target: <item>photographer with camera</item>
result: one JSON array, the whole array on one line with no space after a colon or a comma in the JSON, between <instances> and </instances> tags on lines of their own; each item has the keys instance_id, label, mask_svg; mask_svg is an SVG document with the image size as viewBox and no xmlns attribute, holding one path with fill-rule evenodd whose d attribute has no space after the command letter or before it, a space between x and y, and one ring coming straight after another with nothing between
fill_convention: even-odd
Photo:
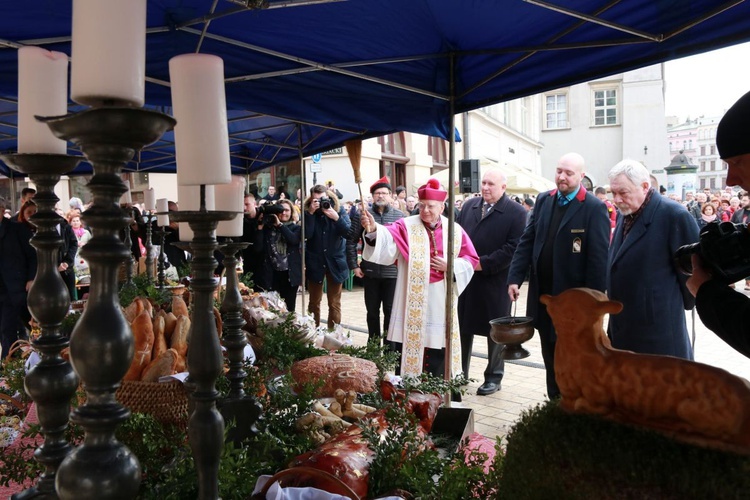
<instances>
[{"instance_id":1,"label":"photographer with camera","mask_svg":"<svg viewBox=\"0 0 750 500\"><path fill-rule=\"evenodd\" d=\"M734 226L723 223L716 227L717 236L701 234L701 240L691 257L692 275L687 282L687 286L696 299L696 308L703 324L739 352L750 358L750 298L727 285L750 275L750 236L745 225ZM720 156L728 165L727 186L739 185L744 189L750 189L750 94L746 93L728 110L718 125L716 141Z\"/></svg>"},{"instance_id":2,"label":"photographer with camera","mask_svg":"<svg viewBox=\"0 0 750 500\"><path fill-rule=\"evenodd\" d=\"M320 323L320 307L323 291L323 279L327 281L327 296L329 309L327 327L332 330L336 324L341 324L341 294L344 282L349 276L349 270L346 259L345 246L350 229L350 218L339 205L338 198L323 185L316 185L310 189L310 196L304 202L306 276L308 289L310 293L308 310L314 317L317 327Z\"/></svg>"},{"instance_id":3,"label":"photographer with camera","mask_svg":"<svg viewBox=\"0 0 750 500\"><path fill-rule=\"evenodd\" d=\"M262 281L270 284L270 290L277 291L286 304L289 311L295 311L297 291L302 281L302 267L300 250L301 228L295 221L293 204L290 200L284 199L274 203L267 203L259 207L259 218L262 222L262 227L257 231L255 246L262 249L264 260L262 268L258 272L263 275Z\"/></svg>"},{"instance_id":4,"label":"photographer with camera","mask_svg":"<svg viewBox=\"0 0 750 500\"><path fill-rule=\"evenodd\" d=\"M659 194L651 185L649 172L642 164L634 160L623 160L610 170L609 177L613 201L620 212L609 249L606 291L610 299L622 302L624 306L622 313L610 316L608 332L613 347L645 354L667 355L692 360L693 356L684 311L694 307L694 300L685 286L686 279L672 258L678 248L698 239L698 227L694 219L682 205Z\"/></svg>"}]
</instances>

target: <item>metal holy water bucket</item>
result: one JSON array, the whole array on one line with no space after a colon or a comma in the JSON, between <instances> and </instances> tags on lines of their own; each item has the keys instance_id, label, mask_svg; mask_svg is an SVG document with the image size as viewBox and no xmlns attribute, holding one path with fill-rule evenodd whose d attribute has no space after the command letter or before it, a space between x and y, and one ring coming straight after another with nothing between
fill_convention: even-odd
<instances>
[{"instance_id":1,"label":"metal holy water bucket","mask_svg":"<svg viewBox=\"0 0 750 500\"><path fill-rule=\"evenodd\" d=\"M517 302L515 300L513 315L494 319L489 322L491 327L490 337L496 344L504 344L505 348L502 353L503 359L517 360L528 357L530 353L520 345L532 338L534 333L533 318L525 316L521 317L515 316L515 306Z\"/></svg>"}]
</instances>

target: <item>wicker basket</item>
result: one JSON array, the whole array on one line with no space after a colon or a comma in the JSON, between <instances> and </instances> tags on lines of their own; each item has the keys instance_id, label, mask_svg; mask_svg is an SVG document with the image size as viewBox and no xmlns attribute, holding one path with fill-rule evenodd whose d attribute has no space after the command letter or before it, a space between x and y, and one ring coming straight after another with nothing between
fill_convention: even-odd
<instances>
[{"instance_id":1,"label":"wicker basket","mask_svg":"<svg viewBox=\"0 0 750 500\"><path fill-rule=\"evenodd\" d=\"M188 397L182 383L176 380L165 383L136 381L123 381L121 386L116 393L117 400L133 412L143 413L152 415L156 420L162 423L178 425L186 428L188 420Z\"/></svg>"}]
</instances>

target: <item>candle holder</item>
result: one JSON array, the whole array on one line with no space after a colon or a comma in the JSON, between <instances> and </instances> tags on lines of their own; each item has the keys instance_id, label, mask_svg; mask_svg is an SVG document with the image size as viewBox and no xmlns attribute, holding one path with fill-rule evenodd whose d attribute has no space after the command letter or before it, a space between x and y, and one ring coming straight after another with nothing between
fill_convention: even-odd
<instances>
[{"instance_id":1,"label":"candle holder","mask_svg":"<svg viewBox=\"0 0 750 500\"><path fill-rule=\"evenodd\" d=\"M70 342L61 332L61 325L70 307L70 297L67 288L58 271L58 253L63 241L55 227L64 220L53 210L59 199L54 192L54 188L62 175L73 170L82 158L66 155L29 153L4 155L0 156L11 168L30 177L37 189L35 200L39 211L29 220L39 229L29 242L37 251L38 263L36 275L28 294L28 307L41 329L41 335L31 342L40 355L40 362L29 371L24 380L25 390L35 403L44 441L34 454L35 460L45 467L36 485L13 496L17 500L42 496L46 498L56 498L55 479L59 465L73 449L65 437L70 409L70 401L78 385L78 379L70 363L61 356L61 352Z\"/></svg>"},{"instance_id":2,"label":"candle holder","mask_svg":"<svg viewBox=\"0 0 750 500\"><path fill-rule=\"evenodd\" d=\"M93 195L93 206L83 214L83 218L93 229L93 237L80 252L89 263L91 271L91 292L87 306L72 333L70 341L70 359L86 393L86 402L71 413L71 421L81 425L85 433L83 443L67 456L59 466L56 478L56 491L62 499L133 498L137 495L141 479L140 464L130 450L115 438L115 428L130 416L130 411L117 401L115 393L130 365L134 354L134 338L119 306L117 274L120 264L131 256L131 250L120 240L119 231L128 226L130 218L118 205L119 197L128 190L120 177L121 170L139 149L156 141L165 132L174 127L175 120L165 114L140 109L111 107L90 109L76 114L43 119L55 135L78 145L93 167L94 175L87 185Z\"/></svg>"},{"instance_id":3,"label":"candle holder","mask_svg":"<svg viewBox=\"0 0 750 500\"><path fill-rule=\"evenodd\" d=\"M125 281L122 288L136 288L133 280L135 260L132 253L132 245L131 226L135 221L133 214L133 210L132 206L129 206L124 209L128 217L128 221L124 231L123 243L128 248L128 255L125 264Z\"/></svg>"},{"instance_id":4,"label":"candle holder","mask_svg":"<svg viewBox=\"0 0 750 500\"><path fill-rule=\"evenodd\" d=\"M166 230L162 227L158 227L156 234L159 239L160 245L159 250L159 254L157 268L157 278L158 288L162 291L165 285L165 260L164 245L166 234Z\"/></svg>"},{"instance_id":5,"label":"candle holder","mask_svg":"<svg viewBox=\"0 0 750 500\"><path fill-rule=\"evenodd\" d=\"M191 246L193 257L191 261L191 294L192 316L189 334L190 342L187 363L189 378L195 389L190 395L192 406L188 427L188 437L197 471L200 499L218 499L218 472L224 437L224 421L216 406L219 395L214 384L223 371L223 361L213 311L213 296L219 281L213 276L217 263L213 255L218 245L215 235L215 231L219 221L232 219L237 213L226 211L209 211L205 209L205 186L201 185L201 209L197 211L181 211L169 213L170 220L177 222L187 222L194 234Z\"/></svg>"},{"instance_id":6,"label":"candle holder","mask_svg":"<svg viewBox=\"0 0 750 500\"><path fill-rule=\"evenodd\" d=\"M145 215L146 229L146 240L145 244L146 252L145 265L148 283L153 283L154 261L152 254L153 243L152 240L152 231L153 211L147 210Z\"/></svg>"},{"instance_id":7,"label":"candle holder","mask_svg":"<svg viewBox=\"0 0 750 500\"><path fill-rule=\"evenodd\" d=\"M226 375L230 383L230 389L228 395L221 403L221 413L225 421L232 420L236 422L235 428L230 431L228 438L236 442L240 442L244 439L257 433L256 423L262 412L262 407L254 397L246 395L243 386L247 373L243 370L244 360L244 351L247 341L245 333L242 328L246 323L242 315L243 301L239 289L239 280L236 272L238 263L237 254L248 246L250 242L235 242L230 239L218 248L224 257L223 262L225 268L226 284L225 295L221 305L221 311L224 317L223 322L224 331L223 344L226 349L229 362L229 369Z\"/></svg>"}]
</instances>

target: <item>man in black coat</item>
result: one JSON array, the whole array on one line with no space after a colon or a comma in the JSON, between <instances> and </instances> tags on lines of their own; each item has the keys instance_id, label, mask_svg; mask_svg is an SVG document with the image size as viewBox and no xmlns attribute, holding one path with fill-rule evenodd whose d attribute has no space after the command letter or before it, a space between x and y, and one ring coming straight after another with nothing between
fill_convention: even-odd
<instances>
[{"instance_id":1,"label":"man in black coat","mask_svg":"<svg viewBox=\"0 0 750 500\"><path fill-rule=\"evenodd\" d=\"M607 273L608 249L610 238L610 222L606 206L581 184L584 175L584 158L576 153L569 153L560 158L555 175L557 189L541 194L536 202L533 214L526 227L513 257L508 278L508 294L513 302L521 295L519 289L529 271L530 275L526 314L534 319L534 326L539 331L546 372L548 396L552 399L560 395L555 379L554 360L556 333L545 306L538 301L542 294L556 295L569 288L584 287L604 291Z\"/></svg>"},{"instance_id":2,"label":"man in black coat","mask_svg":"<svg viewBox=\"0 0 750 500\"><path fill-rule=\"evenodd\" d=\"M350 270L353 270L357 277L363 279L364 291L364 298L367 312L368 342L381 339L380 318L380 308L382 303L384 317L383 324L383 331L387 330L390 320L396 286L397 270L396 265L381 265L366 261L358 262L357 246L362 241L363 233L359 212L355 212L351 219L351 232L346 244L347 262ZM373 206L368 209L378 224L389 225L405 216L402 212L390 206L391 196L391 187L389 179L385 176L371 185L370 190L373 197Z\"/></svg>"},{"instance_id":3,"label":"man in black coat","mask_svg":"<svg viewBox=\"0 0 750 500\"><path fill-rule=\"evenodd\" d=\"M477 395L489 395L499 390L504 372L503 347L489 339L490 320L509 315L511 303L506 286L510 264L526 223L526 210L504 193L508 184L505 176L499 169L490 169L482 178L481 197L471 197L464 203L457 220L469 236L479 257L480 261L469 284L458 300L458 313L461 341L463 374L468 378L474 335L486 336L488 352L488 362L484 374L484 381L477 391Z\"/></svg>"},{"instance_id":4,"label":"man in black coat","mask_svg":"<svg viewBox=\"0 0 750 500\"><path fill-rule=\"evenodd\" d=\"M36 252L29 242L32 236L30 229L25 225L0 217L0 340L1 352L0 356L5 357L11 346L24 332L24 323L28 322L30 316L27 306L27 294L37 270L37 259Z\"/></svg>"},{"instance_id":5,"label":"man in black coat","mask_svg":"<svg viewBox=\"0 0 750 500\"><path fill-rule=\"evenodd\" d=\"M78 250L78 241L70 225L67 221L63 220L57 226L57 230L63 241L58 254L58 270L68 290L71 301L76 300L75 261Z\"/></svg>"},{"instance_id":6,"label":"man in black coat","mask_svg":"<svg viewBox=\"0 0 750 500\"><path fill-rule=\"evenodd\" d=\"M263 291L271 289L271 272L263 269L265 257L264 256L263 245L258 245L257 240L260 222L258 217L255 194L251 193L246 193L244 199L243 234L240 241L250 243L247 247L241 251L243 263L243 274L245 275L249 273L253 282L253 287L254 291Z\"/></svg>"}]
</instances>

